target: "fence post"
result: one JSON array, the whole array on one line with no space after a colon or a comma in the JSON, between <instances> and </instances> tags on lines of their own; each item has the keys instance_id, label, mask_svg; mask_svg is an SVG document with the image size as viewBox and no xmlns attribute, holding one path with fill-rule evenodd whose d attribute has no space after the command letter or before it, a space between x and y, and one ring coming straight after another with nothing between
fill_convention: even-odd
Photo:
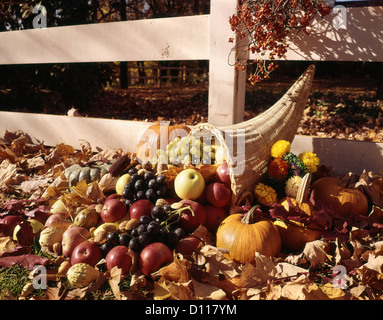
<instances>
[{"instance_id":1,"label":"fence post","mask_svg":"<svg viewBox=\"0 0 383 320\"><path fill-rule=\"evenodd\" d=\"M240 50L231 51L234 46L238 47L236 38L234 43L229 43L229 39L234 36L229 23L229 17L233 15L236 11L237 5L237 0L211 0L210 21L210 54L209 79L208 122L214 125L229 125L241 122L244 118L244 109L246 77L246 71L240 72L235 76L234 64L237 59L247 59L246 54Z\"/></svg>"}]
</instances>

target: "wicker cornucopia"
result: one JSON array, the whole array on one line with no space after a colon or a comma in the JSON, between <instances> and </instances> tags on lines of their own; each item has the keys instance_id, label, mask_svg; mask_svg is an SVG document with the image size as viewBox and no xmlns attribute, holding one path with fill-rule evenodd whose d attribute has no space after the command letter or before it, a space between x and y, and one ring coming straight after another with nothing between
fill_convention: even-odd
<instances>
[{"instance_id":1,"label":"wicker cornucopia","mask_svg":"<svg viewBox=\"0 0 383 320\"><path fill-rule=\"evenodd\" d=\"M201 137L205 140L214 139L223 147L230 170L231 176L231 186L233 194L233 203L238 204L243 203L247 198L251 203L255 185L267 168L267 164L271 158L270 151L272 146L276 141L281 140L292 141L296 133L301 120L311 87L313 78L315 71L315 66L311 65L290 88L279 101L263 113L249 120L237 124L226 126L214 126L207 123L202 123L195 126L189 134L194 136Z\"/></svg>"}]
</instances>

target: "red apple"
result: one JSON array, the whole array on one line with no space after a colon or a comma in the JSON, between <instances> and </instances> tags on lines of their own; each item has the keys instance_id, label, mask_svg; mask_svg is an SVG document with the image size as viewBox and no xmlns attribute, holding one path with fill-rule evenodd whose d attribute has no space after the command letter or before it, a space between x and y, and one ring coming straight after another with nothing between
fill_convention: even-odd
<instances>
[{"instance_id":1,"label":"red apple","mask_svg":"<svg viewBox=\"0 0 383 320\"><path fill-rule=\"evenodd\" d=\"M192 210L184 210L181 215L179 221L181 228L183 228L185 232L192 232L199 227L199 226L204 224L206 220L206 212L203 206L199 203L195 201L186 199L180 201L181 204L190 206Z\"/></svg>"},{"instance_id":2,"label":"red apple","mask_svg":"<svg viewBox=\"0 0 383 320\"><path fill-rule=\"evenodd\" d=\"M213 182L208 185L205 189L205 196L207 201L211 204L217 207L223 207L227 205L231 200L231 191L225 184L217 182Z\"/></svg>"},{"instance_id":3,"label":"red apple","mask_svg":"<svg viewBox=\"0 0 383 320\"><path fill-rule=\"evenodd\" d=\"M122 274L127 274L131 270L132 264L132 258L131 249L123 245L119 245L112 248L105 257L107 269L110 270L114 267L116 266L122 270Z\"/></svg>"},{"instance_id":4,"label":"red apple","mask_svg":"<svg viewBox=\"0 0 383 320\"><path fill-rule=\"evenodd\" d=\"M156 271L161 267L172 262L173 260L173 254L171 250L164 243L160 242L155 242L146 246L141 252L139 258L139 264L141 272L146 276L148 276L152 273Z\"/></svg>"},{"instance_id":5,"label":"red apple","mask_svg":"<svg viewBox=\"0 0 383 320\"><path fill-rule=\"evenodd\" d=\"M108 201L113 199L117 199L122 201L122 195L116 194L118 193L114 193L112 194L107 197L106 198L104 202L104 204Z\"/></svg>"},{"instance_id":6,"label":"red apple","mask_svg":"<svg viewBox=\"0 0 383 320\"><path fill-rule=\"evenodd\" d=\"M193 254L203 243L198 237L192 236L185 236L184 238L179 241L175 248L175 253L180 253L185 256L189 256Z\"/></svg>"},{"instance_id":7,"label":"red apple","mask_svg":"<svg viewBox=\"0 0 383 320\"><path fill-rule=\"evenodd\" d=\"M62 241L62 252L64 256L69 257L70 257L74 249L81 243L85 241L90 238L90 234L88 230L82 227L76 226L72 225L74 226L69 227L63 234Z\"/></svg>"},{"instance_id":8,"label":"red apple","mask_svg":"<svg viewBox=\"0 0 383 320\"><path fill-rule=\"evenodd\" d=\"M165 198L165 199L168 203L170 205L175 204L173 203L177 202L177 200L173 198Z\"/></svg>"},{"instance_id":9,"label":"red apple","mask_svg":"<svg viewBox=\"0 0 383 320\"><path fill-rule=\"evenodd\" d=\"M70 261L72 265L79 263L86 263L94 267L97 263L102 257L101 251L98 245L94 242L88 241L84 241L75 247L71 255L71 257Z\"/></svg>"},{"instance_id":10,"label":"red apple","mask_svg":"<svg viewBox=\"0 0 383 320\"><path fill-rule=\"evenodd\" d=\"M152 209L154 208L154 204L149 200L145 199L141 199L141 200L136 201L131 205L129 210L130 218L131 219L135 219L139 220L141 216L145 215L150 217Z\"/></svg>"},{"instance_id":11,"label":"red apple","mask_svg":"<svg viewBox=\"0 0 383 320\"><path fill-rule=\"evenodd\" d=\"M14 215L7 215L0 220L0 234L2 234L5 236L13 236L14 228L19 224L25 220L23 217Z\"/></svg>"},{"instance_id":12,"label":"red apple","mask_svg":"<svg viewBox=\"0 0 383 320\"><path fill-rule=\"evenodd\" d=\"M124 203L121 201L117 199L111 199L107 201L106 201L103 206L100 214L101 218L104 222L115 222L123 218L127 213L127 209Z\"/></svg>"},{"instance_id":13,"label":"red apple","mask_svg":"<svg viewBox=\"0 0 383 320\"><path fill-rule=\"evenodd\" d=\"M225 209L221 207L217 207L210 204L208 204L204 206L206 212L206 216L205 227L212 233L216 233L218 227L225 218L226 218L227 214Z\"/></svg>"},{"instance_id":14,"label":"red apple","mask_svg":"<svg viewBox=\"0 0 383 320\"><path fill-rule=\"evenodd\" d=\"M231 183L230 174L229 168L227 162L223 162L225 163L220 164L218 168L217 167L216 175L217 181L225 184L226 185L230 186Z\"/></svg>"}]
</instances>

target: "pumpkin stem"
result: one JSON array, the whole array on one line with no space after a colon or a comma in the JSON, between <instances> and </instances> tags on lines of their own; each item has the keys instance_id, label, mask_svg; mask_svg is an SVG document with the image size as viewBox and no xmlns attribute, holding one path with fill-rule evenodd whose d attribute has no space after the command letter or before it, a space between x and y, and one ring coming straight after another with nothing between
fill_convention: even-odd
<instances>
[{"instance_id":1,"label":"pumpkin stem","mask_svg":"<svg viewBox=\"0 0 383 320\"><path fill-rule=\"evenodd\" d=\"M259 205L255 205L247 212L241 220L244 223L248 224L252 224L256 222L257 218L258 215L256 213L257 209L261 208L260 207Z\"/></svg>"},{"instance_id":2,"label":"pumpkin stem","mask_svg":"<svg viewBox=\"0 0 383 320\"><path fill-rule=\"evenodd\" d=\"M353 186L353 180L357 180L354 173L349 172L348 174L343 177L339 183L340 186L344 188L352 188Z\"/></svg>"}]
</instances>

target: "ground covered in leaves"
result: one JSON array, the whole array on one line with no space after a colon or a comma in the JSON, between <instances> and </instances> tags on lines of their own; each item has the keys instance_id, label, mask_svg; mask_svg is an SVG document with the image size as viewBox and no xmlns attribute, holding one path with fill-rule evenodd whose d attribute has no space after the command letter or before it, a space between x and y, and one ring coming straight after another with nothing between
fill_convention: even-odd
<instances>
[{"instance_id":1,"label":"ground covered in leaves","mask_svg":"<svg viewBox=\"0 0 383 320\"><path fill-rule=\"evenodd\" d=\"M370 202L370 215L366 217L341 218L334 216L326 216L327 233L320 239L307 243L301 250L293 252L283 249L277 257L270 258L257 253L255 263L240 264L227 259L224 251L215 246L215 235L210 233L202 226L193 233L204 240L205 245L191 256L173 255L175 261L146 278L137 270L127 277L118 270L106 271L104 263L99 264L100 275L97 281L84 288L72 289L68 287L65 275L60 273L58 268L64 258L51 256L41 252L38 242L31 246L23 246L8 237L0 237L0 299L36 299L141 300L187 299L240 300L260 299L265 300L316 300L320 299L359 300L382 299L383 279L383 177L365 173L360 176L352 176L350 183L364 191ZM12 213L34 218L49 214L51 202L64 195L67 205L77 206L102 202L110 189L110 179L102 180L88 184L84 183L68 192L68 183L62 175L63 169L75 163L86 163L97 160L113 161L120 157L123 151L119 149L92 150L87 141L82 141L82 150L76 150L70 145L61 144L54 147L47 147L36 142L24 132L7 132L0 140L0 217ZM31 284L34 277L32 270L35 265L44 265L48 271L48 288L35 290ZM269 208L262 207L263 215L269 215ZM321 168L320 175L330 174L325 168ZM236 212L245 208L231 208Z\"/></svg>"},{"instance_id":2,"label":"ground covered in leaves","mask_svg":"<svg viewBox=\"0 0 383 320\"><path fill-rule=\"evenodd\" d=\"M298 130L298 134L344 139L379 142L383 142L383 102L376 99L376 82L368 80L345 79L341 80L315 80L301 124ZM174 85L164 85L160 88L154 87L133 87L126 90L110 90L103 93L90 103L88 108L77 108L80 113L86 116L145 121L169 120L175 123L184 123L192 125L207 121L208 113L208 84L184 85L172 84ZM270 82L263 82L254 86L247 86L245 106L245 119L249 119L257 115L275 103L286 91L294 81L278 81Z\"/></svg>"}]
</instances>

